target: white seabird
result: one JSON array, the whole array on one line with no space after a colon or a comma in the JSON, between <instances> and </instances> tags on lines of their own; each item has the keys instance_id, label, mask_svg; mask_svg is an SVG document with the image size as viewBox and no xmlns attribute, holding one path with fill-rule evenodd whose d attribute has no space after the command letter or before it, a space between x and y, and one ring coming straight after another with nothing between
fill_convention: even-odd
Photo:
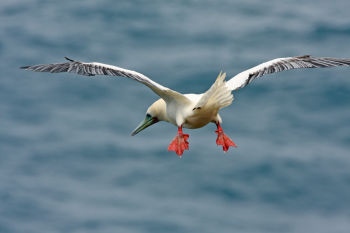
<instances>
[{"instance_id":1,"label":"white seabird","mask_svg":"<svg viewBox=\"0 0 350 233\"><path fill-rule=\"evenodd\" d=\"M240 73L225 82L226 73L220 73L213 85L204 93L200 94L182 94L159 84L142 74L134 71L110 65L94 62L87 63L73 60L65 57L68 61L64 63L46 64L20 67L23 69L30 70L37 72L49 72L53 73L66 72L70 72L88 76L101 75L120 76L130 78L142 83L148 87L158 95L160 99L154 102L148 109L144 120L132 133L133 136L151 125L160 121L165 121L173 124L178 127L178 131L177 135L168 147L169 151L174 151L180 156L189 148L187 140L190 135L182 133L182 128L196 129L204 126L211 122L217 125L216 133L218 134L216 141L217 145L222 145L225 152L232 146L236 147L235 143L227 136L224 133L221 127L222 120L219 114L219 110L230 105L234 99L232 92L244 87L251 83L255 79L264 75L291 69L306 68L320 68L350 65L350 59L333 58L323 57L313 57L309 55L301 56L281 58L274 59L256 66Z\"/></svg>"}]
</instances>

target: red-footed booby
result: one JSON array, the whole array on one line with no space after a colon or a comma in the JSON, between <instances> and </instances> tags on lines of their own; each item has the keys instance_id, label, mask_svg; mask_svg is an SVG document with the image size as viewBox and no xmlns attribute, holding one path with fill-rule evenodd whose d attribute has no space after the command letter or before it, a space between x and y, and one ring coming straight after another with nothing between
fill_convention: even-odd
<instances>
[{"instance_id":1,"label":"red-footed booby","mask_svg":"<svg viewBox=\"0 0 350 233\"><path fill-rule=\"evenodd\" d=\"M226 73L220 73L214 83L205 93L199 94L182 94L159 84L142 74L134 71L110 65L94 62L87 63L73 60L66 57L68 62L63 63L45 64L20 67L23 69L38 72L49 72L54 73L65 72L69 72L87 76L102 75L119 76L133 79L144 84L148 87L161 98L154 102L147 110L145 119L141 123L131 134L133 136L148 127L160 121L166 121L178 127L178 133L168 147L168 151L174 151L181 157L184 151L189 149L189 144L187 140L189 135L183 133L182 128L194 129L203 127L211 122L216 124L217 128L216 132L217 136L216 144L222 146L224 151L227 152L230 146L236 147L236 145L223 131L221 127L222 120L219 114L219 110L230 105L234 99L232 92L244 87L251 83L255 79L264 75L292 69L305 68L320 68L350 65L350 59L333 58L323 57L313 57L309 55L300 56L280 58L274 59L256 66L240 73L225 82Z\"/></svg>"}]
</instances>

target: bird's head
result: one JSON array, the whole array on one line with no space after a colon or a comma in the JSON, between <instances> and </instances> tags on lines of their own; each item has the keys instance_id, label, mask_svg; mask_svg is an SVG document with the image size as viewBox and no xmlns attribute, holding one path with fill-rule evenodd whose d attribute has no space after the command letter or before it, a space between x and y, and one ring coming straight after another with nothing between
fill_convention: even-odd
<instances>
[{"instance_id":1,"label":"bird's head","mask_svg":"<svg viewBox=\"0 0 350 233\"><path fill-rule=\"evenodd\" d=\"M146 116L145 118L135 130L133 131L131 135L133 136L135 135L146 128L160 121L165 121L167 120L166 115L166 104L164 100L163 99L159 99L150 106L146 112Z\"/></svg>"}]
</instances>

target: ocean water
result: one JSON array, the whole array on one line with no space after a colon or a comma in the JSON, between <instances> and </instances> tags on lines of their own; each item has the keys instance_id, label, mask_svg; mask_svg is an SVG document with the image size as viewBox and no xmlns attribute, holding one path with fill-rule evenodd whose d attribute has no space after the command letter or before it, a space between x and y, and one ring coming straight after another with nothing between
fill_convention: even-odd
<instances>
[{"instance_id":1,"label":"ocean water","mask_svg":"<svg viewBox=\"0 0 350 233\"><path fill-rule=\"evenodd\" d=\"M197 130L183 130L190 135L190 150L185 152L182 159L166 149L177 131L175 126L165 123L159 123L131 138L130 133L144 117L146 109L158 97L143 85L127 79L96 76L91 78L70 74L35 73L18 69L19 66L64 61L64 56L83 61L97 61L136 70L164 85L183 93L201 93L208 89L222 69L230 77L257 64L278 57L311 54L317 56L350 57L350 4L349 0L237 1L133 1L89 0L83 1L1 0L0 8L0 232L52 233L109 232L137 233L142 232L201 233L224 232L325 232L350 233L350 68L296 70L265 76L235 93L235 103L222 110L223 128L238 146L225 154L215 143L216 136L213 124Z\"/></svg>"}]
</instances>

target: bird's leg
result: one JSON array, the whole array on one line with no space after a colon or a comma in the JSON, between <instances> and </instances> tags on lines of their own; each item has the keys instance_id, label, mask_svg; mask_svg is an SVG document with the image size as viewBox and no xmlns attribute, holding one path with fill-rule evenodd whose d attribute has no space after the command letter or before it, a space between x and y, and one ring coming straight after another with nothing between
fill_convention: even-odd
<instances>
[{"instance_id":1,"label":"bird's leg","mask_svg":"<svg viewBox=\"0 0 350 233\"><path fill-rule=\"evenodd\" d=\"M216 132L218 136L217 137L216 144L218 145L222 145L225 152L227 152L230 146L237 147L235 143L226 135L224 133L219 122L216 122L217 128Z\"/></svg>"},{"instance_id":2,"label":"bird's leg","mask_svg":"<svg viewBox=\"0 0 350 233\"><path fill-rule=\"evenodd\" d=\"M178 131L177 135L170 144L168 148L168 151L174 151L178 154L177 155L181 157L184 151L189 149L189 142L187 142L187 140L189 137L189 135L187 134L183 134L182 130L182 126L180 126L179 128L178 126Z\"/></svg>"}]
</instances>

